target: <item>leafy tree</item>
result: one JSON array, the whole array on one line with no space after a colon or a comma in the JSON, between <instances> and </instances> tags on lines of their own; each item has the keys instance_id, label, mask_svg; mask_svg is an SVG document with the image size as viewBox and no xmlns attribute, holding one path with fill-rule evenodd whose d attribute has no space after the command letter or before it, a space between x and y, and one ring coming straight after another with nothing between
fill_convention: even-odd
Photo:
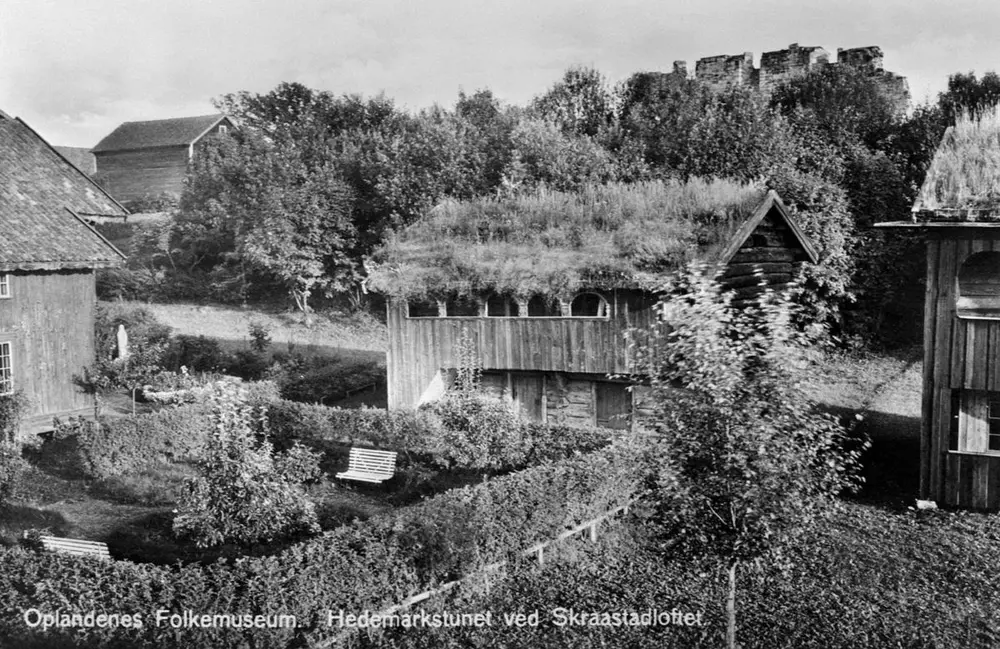
<instances>
[{"instance_id":1,"label":"leafy tree","mask_svg":"<svg viewBox=\"0 0 1000 649\"><path fill-rule=\"evenodd\" d=\"M829 65L805 75L792 78L777 87L771 95L770 102L785 115L797 110L804 111L812 116L819 127L825 132L827 140L839 146L850 146L857 140L869 148L878 149L891 136L905 108L889 93L877 77L861 69L842 65Z\"/></svg>"},{"instance_id":2,"label":"leafy tree","mask_svg":"<svg viewBox=\"0 0 1000 649\"><path fill-rule=\"evenodd\" d=\"M736 311L731 305L731 294L720 292L719 285L699 267L693 266L663 287L664 298L656 305L657 321L650 330L631 332L637 373L650 381L655 415L646 423L654 435L652 450L658 471L653 490L660 505L655 514L669 552L711 553L725 562L729 579L727 645L735 647L736 593L739 568L768 558L780 559L787 543L828 509L837 493L860 486L859 457L865 445L852 441L833 417L818 413L800 384L810 353L810 341L793 326L795 308L783 295L764 292L757 305Z\"/></svg>"},{"instance_id":3,"label":"leafy tree","mask_svg":"<svg viewBox=\"0 0 1000 649\"><path fill-rule=\"evenodd\" d=\"M507 191L528 190L543 185L559 191L575 191L587 184L615 181L616 168L612 156L592 139L585 136L565 134L549 123L525 118L511 132L511 141L513 148L511 160L503 173L503 186Z\"/></svg>"},{"instance_id":4,"label":"leafy tree","mask_svg":"<svg viewBox=\"0 0 1000 649\"><path fill-rule=\"evenodd\" d=\"M544 94L534 99L531 105L531 111L542 119L556 124L564 133L594 137L598 135L610 125L615 115L615 98L602 74L595 69L586 67L571 67L564 74L561 80L557 82Z\"/></svg>"},{"instance_id":5,"label":"leafy tree","mask_svg":"<svg viewBox=\"0 0 1000 649\"><path fill-rule=\"evenodd\" d=\"M277 540L291 535L317 533L319 529L314 506L302 489L301 482L319 477L318 456L302 447L296 446L284 456L275 457L269 440L258 441L254 430L267 421L264 412L252 413L245 394L234 384L215 385L216 392L212 399L215 430L210 439L201 468L202 476L186 483L172 527L177 536L191 538L198 547L209 547L225 543L249 544Z\"/></svg>"},{"instance_id":6,"label":"leafy tree","mask_svg":"<svg viewBox=\"0 0 1000 649\"><path fill-rule=\"evenodd\" d=\"M472 190L475 195L487 195L495 192L501 186L504 172L512 160L514 145L512 141L512 133L522 117L522 111L503 104L487 89L481 89L470 95L460 92L455 109L456 116L468 124L466 147L474 151L481 166L475 178L470 179L473 184Z\"/></svg>"},{"instance_id":7,"label":"leafy tree","mask_svg":"<svg viewBox=\"0 0 1000 649\"><path fill-rule=\"evenodd\" d=\"M946 125L954 125L957 116L966 113L976 116L1000 103L1000 76L994 71L989 71L979 79L974 72L965 73L957 73L949 76L947 90L939 95L938 102Z\"/></svg>"},{"instance_id":8,"label":"leafy tree","mask_svg":"<svg viewBox=\"0 0 1000 649\"><path fill-rule=\"evenodd\" d=\"M196 160L183 199L178 231L183 244L195 258L195 263L211 267L228 266L245 279L247 267L275 280L288 291L309 325L311 308L308 300L317 291L344 291L352 285L357 276L357 263L352 256L357 232L351 219L351 193L332 165L310 167L293 142L268 141L255 132L246 132L235 138L223 138L209 144L207 154Z\"/></svg>"}]
</instances>

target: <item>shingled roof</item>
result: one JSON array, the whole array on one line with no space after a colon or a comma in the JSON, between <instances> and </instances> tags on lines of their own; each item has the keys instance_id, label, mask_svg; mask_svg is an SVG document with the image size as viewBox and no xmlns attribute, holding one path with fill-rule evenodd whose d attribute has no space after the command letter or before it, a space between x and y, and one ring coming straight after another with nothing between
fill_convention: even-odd
<instances>
[{"instance_id":1,"label":"shingled roof","mask_svg":"<svg viewBox=\"0 0 1000 649\"><path fill-rule=\"evenodd\" d=\"M107 267L120 264L125 257L86 223L80 216L125 216L127 211L87 176L64 158L42 138L19 119L13 119L0 112L0 271L20 270Z\"/></svg>"},{"instance_id":2,"label":"shingled roof","mask_svg":"<svg viewBox=\"0 0 1000 649\"><path fill-rule=\"evenodd\" d=\"M227 116L220 114L202 116L145 121L126 122L117 127L114 131L100 141L92 150L95 153L169 146L189 145L195 142L222 120L228 120Z\"/></svg>"}]
</instances>

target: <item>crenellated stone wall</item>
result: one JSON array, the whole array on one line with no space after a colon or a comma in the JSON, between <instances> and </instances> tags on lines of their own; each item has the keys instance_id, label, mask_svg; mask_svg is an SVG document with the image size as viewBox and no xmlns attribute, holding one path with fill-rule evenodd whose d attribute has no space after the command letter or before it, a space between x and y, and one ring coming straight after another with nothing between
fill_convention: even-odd
<instances>
[{"instance_id":1,"label":"crenellated stone wall","mask_svg":"<svg viewBox=\"0 0 1000 649\"><path fill-rule=\"evenodd\" d=\"M770 94L780 84L794 77L803 75L828 65L843 65L857 68L877 77L890 96L894 97L900 110L904 110L909 102L909 89L905 77L885 70L883 64L883 52L879 46L870 46L846 49L838 48L835 61L827 50L818 46L801 46L794 42L786 49L761 53L760 68L754 66L753 54L749 52L736 55L720 55L699 59L696 63L693 78L715 87L748 87L758 89L763 93ZM685 79L690 77L686 61L674 61L672 72L664 75L669 78Z\"/></svg>"}]
</instances>

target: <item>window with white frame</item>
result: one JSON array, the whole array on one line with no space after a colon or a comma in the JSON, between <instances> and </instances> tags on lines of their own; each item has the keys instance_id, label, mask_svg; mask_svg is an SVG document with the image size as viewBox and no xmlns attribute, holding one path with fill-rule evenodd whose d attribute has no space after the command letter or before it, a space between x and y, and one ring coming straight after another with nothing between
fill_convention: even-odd
<instances>
[{"instance_id":1,"label":"window with white frame","mask_svg":"<svg viewBox=\"0 0 1000 649\"><path fill-rule=\"evenodd\" d=\"M963 390L957 392L956 397L953 401L953 407L958 406L953 419L954 448L959 451L985 453L1000 453L1000 393L981 391Z\"/></svg>"},{"instance_id":2,"label":"window with white frame","mask_svg":"<svg viewBox=\"0 0 1000 649\"><path fill-rule=\"evenodd\" d=\"M0 299L9 298L11 297L10 290L10 275L5 273L0 273Z\"/></svg>"},{"instance_id":3,"label":"window with white frame","mask_svg":"<svg viewBox=\"0 0 1000 649\"><path fill-rule=\"evenodd\" d=\"M12 359L11 342L2 342L0 345L0 395L9 394L13 392Z\"/></svg>"}]
</instances>

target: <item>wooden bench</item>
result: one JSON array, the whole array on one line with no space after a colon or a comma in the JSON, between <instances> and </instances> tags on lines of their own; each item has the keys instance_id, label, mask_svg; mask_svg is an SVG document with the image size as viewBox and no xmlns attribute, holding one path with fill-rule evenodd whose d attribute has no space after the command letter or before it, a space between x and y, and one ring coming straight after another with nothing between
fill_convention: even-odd
<instances>
[{"instance_id":1,"label":"wooden bench","mask_svg":"<svg viewBox=\"0 0 1000 649\"><path fill-rule=\"evenodd\" d=\"M46 536L40 536L39 539L41 541L43 549L50 552L83 556L95 556L104 559L110 559L110 555L106 544L102 542L98 542L65 538Z\"/></svg>"},{"instance_id":2,"label":"wooden bench","mask_svg":"<svg viewBox=\"0 0 1000 649\"><path fill-rule=\"evenodd\" d=\"M371 449L351 448L349 455L348 471L335 474L337 478L376 483L380 483L391 478L395 472L396 452L382 451Z\"/></svg>"}]
</instances>

